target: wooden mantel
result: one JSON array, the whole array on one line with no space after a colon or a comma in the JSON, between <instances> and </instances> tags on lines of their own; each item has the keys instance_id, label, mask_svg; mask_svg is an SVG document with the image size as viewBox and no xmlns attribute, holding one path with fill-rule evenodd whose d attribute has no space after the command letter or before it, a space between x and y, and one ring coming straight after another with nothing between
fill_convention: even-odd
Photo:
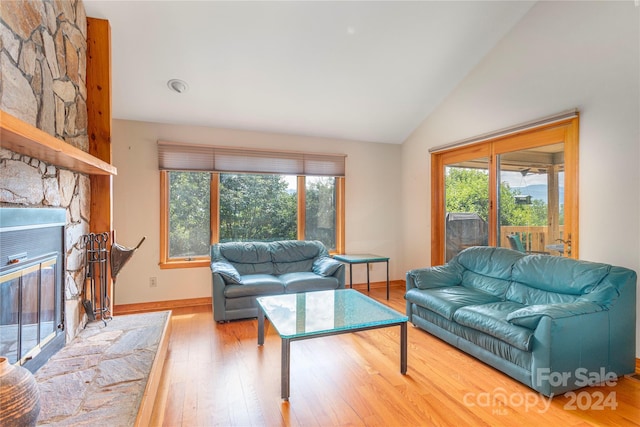
<instances>
[{"instance_id":1,"label":"wooden mantel","mask_svg":"<svg viewBox=\"0 0 640 427\"><path fill-rule=\"evenodd\" d=\"M45 132L4 111L0 110L0 144L3 148L38 159L50 164L90 175L117 175L116 167Z\"/></svg>"}]
</instances>

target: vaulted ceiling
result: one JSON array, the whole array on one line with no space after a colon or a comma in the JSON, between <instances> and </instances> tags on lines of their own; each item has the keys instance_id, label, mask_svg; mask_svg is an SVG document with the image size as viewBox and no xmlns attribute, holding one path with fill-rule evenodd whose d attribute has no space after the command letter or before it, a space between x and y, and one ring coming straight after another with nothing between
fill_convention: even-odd
<instances>
[{"instance_id":1,"label":"vaulted ceiling","mask_svg":"<svg viewBox=\"0 0 640 427\"><path fill-rule=\"evenodd\" d=\"M180 124L186 124L388 143L402 143L410 134L528 11L534 3L526 1L286 1L109 1L85 0L87 16L110 20L112 39L113 118ZM175 77L188 83L187 92L177 93L167 88L167 82Z\"/></svg>"}]
</instances>

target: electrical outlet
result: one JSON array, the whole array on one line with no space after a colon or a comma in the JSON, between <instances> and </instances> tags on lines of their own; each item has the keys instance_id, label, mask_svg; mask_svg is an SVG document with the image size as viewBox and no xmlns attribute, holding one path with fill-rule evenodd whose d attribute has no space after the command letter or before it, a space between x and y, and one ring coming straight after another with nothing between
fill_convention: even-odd
<instances>
[{"instance_id":1,"label":"electrical outlet","mask_svg":"<svg viewBox=\"0 0 640 427\"><path fill-rule=\"evenodd\" d=\"M157 287L157 277L150 277L149 280L149 285L152 289L153 288Z\"/></svg>"}]
</instances>

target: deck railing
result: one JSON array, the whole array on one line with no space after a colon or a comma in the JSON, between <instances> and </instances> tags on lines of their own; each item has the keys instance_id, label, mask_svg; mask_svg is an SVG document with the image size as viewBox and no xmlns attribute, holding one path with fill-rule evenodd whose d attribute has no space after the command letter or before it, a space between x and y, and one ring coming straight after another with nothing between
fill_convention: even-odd
<instances>
[{"instance_id":1,"label":"deck railing","mask_svg":"<svg viewBox=\"0 0 640 427\"><path fill-rule=\"evenodd\" d=\"M539 252L547 252L553 255L558 255L559 251L552 250L546 246L551 245L562 244L549 236L548 227L540 226L502 226L500 236L500 246L510 248L511 246L507 237L508 236L514 234L519 235L526 251ZM559 234L558 238L562 239L564 232L564 226L560 226Z\"/></svg>"}]
</instances>

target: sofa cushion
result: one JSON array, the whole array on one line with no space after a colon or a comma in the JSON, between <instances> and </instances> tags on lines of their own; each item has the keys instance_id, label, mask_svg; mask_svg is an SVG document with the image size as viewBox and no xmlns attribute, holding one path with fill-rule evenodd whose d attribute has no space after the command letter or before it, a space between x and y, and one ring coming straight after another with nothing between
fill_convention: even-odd
<instances>
[{"instance_id":1,"label":"sofa cushion","mask_svg":"<svg viewBox=\"0 0 640 427\"><path fill-rule=\"evenodd\" d=\"M407 273L417 288L424 289L460 285L462 278L463 267L456 263L449 263L444 265L412 270Z\"/></svg>"},{"instance_id":2,"label":"sofa cushion","mask_svg":"<svg viewBox=\"0 0 640 427\"><path fill-rule=\"evenodd\" d=\"M590 292L578 298L577 301L588 301L593 302L599 305L603 308L606 309L610 308L619 297L620 293L619 289L614 285L612 279L616 275L615 274L610 274L598 285Z\"/></svg>"},{"instance_id":3,"label":"sofa cushion","mask_svg":"<svg viewBox=\"0 0 640 427\"><path fill-rule=\"evenodd\" d=\"M221 256L230 262L238 271L241 275L254 274L273 274L274 270L268 243L260 242L230 242L218 244L218 250Z\"/></svg>"},{"instance_id":4,"label":"sofa cushion","mask_svg":"<svg viewBox=\"0 0 640 427\"><path fill-rule=\"evenodd\" d=\"M279 275L296 272L312 272L313 259L307 259L307 260L288 262L274 263L274 274Z\"/></svg>"},{"instance_id":5,"label":"sofa cushion","mask_svg":"<svg viewBox=\"0 0 640 427\"><path fill-rule=\"evenodd\" d=\"M475 288L495 296L501 299L504 299L506 293L511 283L509 280L499 278L495 278L479 274L470 270L466 270L463 274L461 285L467 287Z\"/></svg>"},{"instance_id":6,"label":"sofa cushion","mask_svg":"<svg viewBox=\"0 0 640 427\"><path fill-rule=\"evenodd\" d=\"M580 301L572 303L546 304L526 306L508 314L506 320L513 324L525 327L529 329L535 330L542 317L547 316L555 319L575 316L597 312L604 310L601 306L595 303L587 301Z\"/></svg>"},{"instance_id":7,"label":"sofa cushion","mask_svg":"<svg viewBox=\"0 0 640 427\"><path fill-rule=\"evenodd\" d=\"M308 272L312 271L312 266L314 261L321 253L323 249L326 252L323 245L315 241L303 241L289 240L285 241L271 242L269 247L271 252L272 260L274 268L274 273L278 275L295 272Z\"/></svg>"},{"instance_id":8,"label":"sofa cushion","mask_svg":"<svg viewBox=\"0 0 640 427\"><path fill-rule=\"evenodd\" d=\"M611 266L604 264L558 257L539 255L530 255L520 259L514 264L512 280L539 289L550 292L557 292L565 294L580 295L590 292L609 272Z\"/></svg>"},{"instance_id":9,"label":"sofa cushion","mask_svg":"<svg viewBox=\"0 0 640 427\"><path fill-rule=\"evenodd\" d=\"M320 256L327 256L326 248L319 241L308 241L289 240L285 241L269 242L269 249L271 252L272 261L275 263L284 262L292 262L313 259Z\"/></svg>"},{"instance_id":10,"label":"sofa cushion","mask_svg":"<svg viewBox=\"0 0 640 427\"><path fill-rule=\"evenodd\" d=\"M419 326L459 348L465 351L469 352L469 348L475 345L491 353L528 371L531 370L532 352L521 350L495 337L475 329L464 326L453 321L450 321L428 310L419 307L415 307L413 317ZM438 332L439 328L445 329L446 333ZM454 337L459 337L470 343L466 343ZM447 332L451 334L449 337Z\"/></svg>"},{"instance_id":11,"label":"sofa cushion","mask_svg":"<svg viewBox=\"0 0 640 427\"><path fill-rule=\"evenodd\" d=\"M519 252L504 248L494 247L472 247L464 250L453 259L467 269L484 276L500 279L510 280L512 275L512 269L515 263L526 256Z\"/></svg>"},{"instance_id":12,"label":"sofa cushion","mask_svg":"<svg viewBox=\"0 0 640 427\"><path fill-rule=\"evenodd\" d=\"M284 285L278 278L272 275L262 274L256 274L254 275L245 275L241 276L241 280L242 284L225 286L224 291L225 298L234 298L247 296L279 294L284 292Z\"/></svg>"},{"instance_id":13,"label":"sofa cushion","mask_svg":"<svg viewBox=\"0 0 640 427\"><path fill-rule=\"evenodd\" d=\"M578 296L557 292L551 292L528 286L518 282L513 282L510 286L505 296L507 300L519 303L526 305L543 304L566 303L575 301L579 298Z\"/></svg>"},{"instance_id":14,"label":"sofa cushion","mask_svg":"<svg viewBox=\"0 0 640 427\"><path fill-rule=\"evenodd\" d=\"M271 255L268 244L263 242L227 242L219 245L220 250L220 254L230 261L236 263L258 263L256 264L271 262Z\"/></svg>"},{"instance_id":15,"label":"sofa cushion","mask_svg":"<svg viewBox=\"0 0 640 427\"><path fill-rule=\"evenodd\" d=\"M501 340L521 350L528 351L531 349L531 340L534 331L527 328L509 323L506 318L510 313L524 307L517 303L507 301L477 305L470 305L459 309L454 313L453 320L460 324L483 332Z\"/></svg>"},{"instance_id":16,"label":"sofa cushion","mask_svg":"<svg viewBox=\"0 0 640 427\"><path fill-rule=\"evenodd\" d=\"M315 259L313 263L312 268L313 272L322 276L329 276L333 275L342 264L334 259L326 256Z\"/></svg>"},{"instance_id":17,"label":"sofa cushion","mask_svg":"<svg viewBox=\"0 0 640 427\"><path fill-rule=\"evenodd\" d=\"M428 289L424 289L413 288L406 293L405 298L410 302L428 309L452 321L455 312L460 308L469 305L483 304L487 303L500 301L500 299L488 293L472 288L468 288L461 286L453 286Z\"/></svg>"},{"instance_id":18,"label":"sofa cushion","mask_svg":"<svg viewBox=\"0 0 640 427\"><path fill-rule=\"evenodd\" d=\"M326 290L337 289L339 285L337 278L333 277L324 277L311 272L296 272L294 273L287 273L280 276L279 277L283 284L286 293L309 292L307 291Z\"/></svg>"},{"instance_id":19,"label":"sofa cushion","mask_svg":"<svg viewBox=\"0 0 640 427\"><path fill-rule=\"evenodd\" d=\"M211 270L216 273L220 274L224 279L227 284L241 284L241 278L239 273L235 267L232 264L223 262L211 262Z\"/></svg>"}]
</instances>

